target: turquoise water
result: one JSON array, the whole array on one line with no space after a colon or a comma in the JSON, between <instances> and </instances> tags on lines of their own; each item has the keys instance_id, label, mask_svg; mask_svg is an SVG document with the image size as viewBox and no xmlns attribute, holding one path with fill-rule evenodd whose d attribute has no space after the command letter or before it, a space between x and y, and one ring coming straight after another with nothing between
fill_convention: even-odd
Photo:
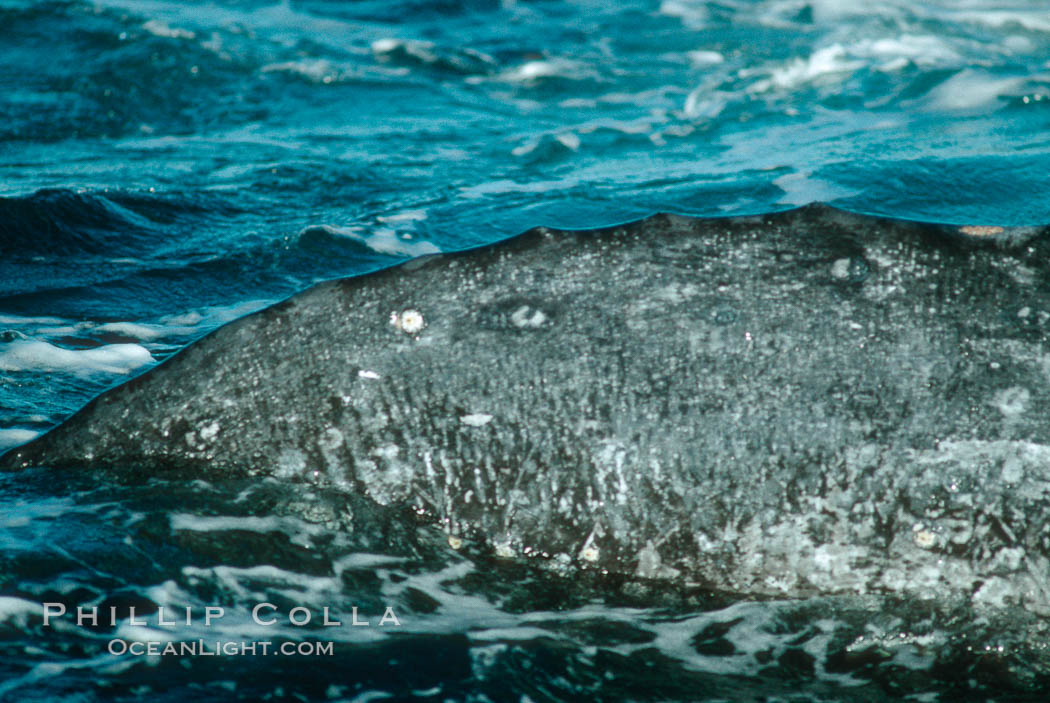
<instances>
[{"instance_id":1,"label":"turquoise water","mask_svg":"<svg viewBox=\"0 0 1050 703\"><path fill-rule=\"evenodd\" d=\"M493 242L541 224L577 229L622 222L660 211L707 215L763 213L820 200L860 212L959 224L1029 225L1050 223L1050 13L1040 1L873 2L823 0L591 2L489 0L125 2L0 2L0 451L29 439L59 422L100 391L149 367L216 326L322 280L388 266L410 257ZM50 593L92 604L126 591L156 603L207 604L221 592L232 607L246 603L244 579L283 580L309 573L294 596L312 603L387 595L419 611L413 638L348 640L342 670L371 671L380 656L410 662L392 674L311 688L293 671L266 678L244 658L235 664L260 677L260 690L219 688L214 697L296 691L339 698L376 693L490 700L693 697L846 700L910 694L975 701L1001 685L1032 693L1046 674L1026 672L1027 654L1000 654L998 667L933 645L889 647L836 671L834 647L873 628L887 643L907 628L843 606L827 625L814 624L813 603L759 607L682 596L660 611L595 590L596 613L573 594L508 607L507 574L473 587L475 563L372 543L332 545L302 526L250 522L267 516L235 514L240 486L197 487L114 488L88 480L59 494L36 474L3 480L2 600L4 695L27 695L58 671L45 697L64 697L102 683L104 698L132 697L156 675L172 697L221 674L141 661L127 668L106 658L101 635L72 632L55 639L17 609ZM373 566L342 567L348 555L378 551L403 561L372 582ZM120 552L128 536L149 542L147 569ZM294 548L299 529L321 554L320 576ZM240 572L271 563L273 550L289 555L276 576ZM450 652L449 674L422 665L436 650ZM935 639L940 616L915 616ZM684 676L690 685L660 689L667 676ZM238 561L247 540L264 556ZM218 526L195 519L210 513L233 520ZM418 668L418 686L400 686ZM530 670L548 684L532 689ZM420 607L418 592L440 605Z\"/></svg>"}]
</instances>

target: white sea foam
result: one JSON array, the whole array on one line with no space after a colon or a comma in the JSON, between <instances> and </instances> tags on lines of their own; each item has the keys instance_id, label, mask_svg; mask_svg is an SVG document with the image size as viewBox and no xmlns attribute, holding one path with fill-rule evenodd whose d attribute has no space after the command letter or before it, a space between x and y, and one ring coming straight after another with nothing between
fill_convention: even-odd
<instances>
[{"instance_id":1,"label":"white sea foam","mask_svg":"<svg viewBox=\"0 0 1050 703\"><path fill-rule=\"evenodd\" d=\"M98 332L107 333L131 337L146 341L151 341L162 337L170 333L170 330L158 325L151 325L129 322L113 322L102 324L94 329Z\"/></svg>"},{"instance_id":2,"label":"white sea foam","mask_svg":"<svg viewBox=\"0 0 1050 703\"><path fill-rule=\"evenodd\" d=\"M92 350L70 350L56 346L51 342L62 337L74 337L107 341L106 337L114 335L135 339L152 347L167 340L196 335L273 303L271 300L253 300L233 305L212 307L162 317L152 321L132 321L128 320L98 323L90 320L74 321L51 317L26 317L11 315L0 315L0 325L8 328L20 342L40 342L52 345L31 347L16 343L0 344L0 370L50 369L73 370L82 365L87 370L124 373L111 367L133 370L137 365L132 351L117 344ZM139 351L143 363L151 362Z\"/></svg>"},{"instance_id":3,"label":"white sea foam","mask_svg":"<svg viewBox=\"0 0 1050 703\"><path fill-rule=\"evenodd\" d=\"M1050 32L1050 12L1044 7L1037 10L1000 9L990 10L971 10L956 12L952 16L955 21L970 22L998 28L1015 24L1031 31Z\"/></svg>"},{"instance_id":4,"label":"white sea foam","mask_svg":"<svg viewBox=\"0 0 1050 703\"><path fill-rule=\"evenodd\" d=\"M578 150L581 144L580 138L572 132L566 132L555 135L555 139L564 146L572 151Z\"/></svg>"},{"instance_id":5,"label":"white sea foam","mask_svg":"<svg viewBox=\"0 0 1050 703\"><path fill-rule=\"evenodd\" d=\"M383 38L373 42L371 46L373 52L375 53L382 54L389 53L396 50L399 47L403 45L403 41L392 38Z\"/></svg>"},{"instance_id":6,"label":"white sea foam","mask_svg":"<svg viewBox=\"0 0 1050 703\"><path fill-rule=\"evenodd\" d=\"M774 90L792 90L809 83L845 80L851 74L867 66L883 71L897 71L911 63L924 68L959 65L964 60L959 50L944 39L931 35L902 34L894 37L867 38L847 44L835 43L816 50L806 58L796 58L784 65L772 69L768 76L753 83L749 90L759 93ZM762 68L747 68L740 72L741 78L764 73Z\"/></svg>"},{"instance_id":7,"label":"white sea foam","mask_svg":"<svg viewBox=\"0 0 1050 703\"><path fill-rule=\"evenodd\" d=\"M405 40L390 38L384 38L373 42L371 46L372 52L380 58L398 51L402 51L406 54L415 58L423 63L430 64L435 63L441 59L435 50L435 44L429 41L411 40Z\"/></svg>"},{"instance_id":8,"label":"white sea foam","mask_svg":"<svg viewBox=\"0 0 1050 703\"><path fill-rule=\"evenodd\" d=\"M156 36L168 38L187 39L194 39L197 35L192 31L179 28L174 28L163 22L158 20L149 20L142 25L143 29Z\"/></svg>"},{"instance_id":9,"label":"white sea foam","mask_svg":"<svg viewBox=\"0 0 1050 703\"><path fill-rule=\"evenodd\" d=\"M966 68L934 88L928 95L928 103L933 109L943 111L962 111L988 107L992 105L1005 95L1021 90L1026 79L1018 77L1001 78L982 71Z\"/></svg>"},{"instance_id":10,"label":"white sea foam","mask_svg":"<svg viewBox=\"0 0 1050 703\"><path fill-rule=\"evenodd\" d=\"M880 60L886 62L894 62L904 59L920 66L950 65L957 64L963 60L959 52L952 48L947 41L937 36L904 34L897 37L887 37L875 39L866 39L851 45L848 49L849 53L855 56ZM885 62L882 67L887 67Z\"/></svg>"},{"instance_id":11,"label":"white sea foam","mask_svg":"<svg viewBox=\"0 0 1050 703\"><path fill-rule=\"evenodd\" d=\"M23 620L28 616L42 613L42 606L38 603L28 601L20 598L5 596L0 596L0 622L7 623L14 619Z\"/></svg>"},{"instance_id":12,"label":"white sea foam","mask_svg":"<svg viewBox=\"0 0 1050 703\"><path fill-rule=\"evenodd\" d=\"M769 79L757 82L752 87L753 91L762 92L775 88L790 90L806 83L820 79L839 78L864 66L864 62L851 58L842 44L834 44L817 50L806 59L796 58L786 66L774 69Z\"/></svg>"},{"instance_id":13,"label":"white sea foam","mask_svg":"<svg viewBox=\"0 0 1050 703\"><path fill-rule=\"evenodd\" d=\"M427 219L427 211L420 209L408 210L385 216L379 216L376 220L389 224L423 221Z\"/></svg>"},{"instance_id":14,"label":"white sea foam","mask_svg":"<svg viewBox=\"0 0 1050 703\"><path fill-rule=\"evenodd\" d=\"M187 312L161 318L167 324L175 326L194 326L200 323L203 317L199 312L193 311Z\"/></svg>"},{"instance_id":15,"label":"white sea foam","mask_svg":"<svg viewBox=\"0 0 1050 703\"><path fill-rule=\"evenodd\" d=\"M413 233L385 227L379 227L369 231L363 226L352 226L340 227L329 225L315 225L308 229L322 229L331 236L342 237L361 243L377 253L399 256L407 256L414 257L437 253L441 251L436 245L428 241L413 241L414 237Z\"/></svg>"},{"instance_id":16,"label":"white sea foam","mask_svg":"<svg viewBox=\"0 0 1050 703\"><path fill-rule=\"evenodd\" d=\"M24 326L37 325L58 325L65 324L67 321L60 318L50 317L26 317L11 315L0 314L0 324Z\"/></svg>"},{"instance_id":17,"label":"white sea foam","mask_svg":"<svg viewBox=\"0 0 1050 703\"><path fill-rule=\"evenodd\" d=\"M339 81L347 71L324 59L303 59L296 61L282 62L265 65L260 69L264 73L287 73L301 76L312 82L328 84Z\"/></svg>"},{"instance_id":18,"label":"white sea foam","mask_svg":"<svg viewBox=\"0 0 1050 703\"><path fill-rule=\"evenodd\" d=\"M372 42L371 47L372 54L382 63L399 56L410 57L423 65L440 65L468 73L486 72L497 63L493 58L481 52L468 48L454 48L442 47L428 41L384 38Z\"/></svg>"},{"instance_id":19,"label":"white sea foam","mask_svg":"<svg viewBox=\"0 0 1050 703\"><path fill-rule=\"evenodd\" d=\"M724 63L725 59L723 55L716 51L702 50L687 51L687 57L693 67L706 67Z\"/></svg>"},{"instance_id":20,"label":"white sea foam","mask_svg":"<svg viewBox=\"0 0 1050 703\"><path fill-rule=\"evenodd\" d=\"M34 528L46 532L46 526L58 519L71 513L90 511L92 509L78 506L71 497L37 498L31 501L19 501L0 512L0 552L20 543L21 539L9 530L22 527L38 523Z\"/></svg>"},{"instance_id":21,"label":"white sea foam","mask_svg":"<svg viewBox=\"0 0 1050 703\"><path fill-rule=\"evenodd\" d=\"M647 134L652 128L653 122L653 118L640 118L636 120L629 121L603 118L595 120L582 124L577 127L577 131L581 134L590 134L602 130L609 130L623 133L628 135Z\"/></svg>"},{"instance_id":22,"label":"white sea foam","mask_svg":"<svg viewBox=\"0 0 1050 703\"><path fill-rule=\"evenodd\" d=\"M370 235L360 238L368 247L379 253L396 255L419 256L440 253L440 249L430 241L406 241L404 234L388 228L377 228Z\"/></svg>"},{"instance_id":23,"label":"white sea foam","mask_svg":"<svg viewBox=\"0 0 1050 703\"><path fill-rule=\"evenodd\" d=\"M694 119L698 118L713 119L720 115L730 102L739 97L724 91L711 91L702 85L689 94L685 102L683 109L687 116Z\"/></svg>"},{"instance_id":24,"label":"white sea foam","mask_svg":"<svg viewBox=\"0 0 1050 703\"><path fill-rule=\"evenodd\" d=\"M553 141L559 144L570 151L577 151L581 145L581 141L579 136L572 132L563 132L554 134L542 134L537 137L534 137L512 149L511 153L515 156L526 156L535 152L543 145L549 144Z\"/></svg>"},{"instance_id":25,"label":"white sea foam","mask_svg":"<svg viewBox=\"0 0 1050 703\"><path fill-rule=\"evenodd\" d=\"M184 513L173 513L170 517L171 529L177 530L201 532L242 530L263 533L279 531L289 535L291 542L309 547L311 544L309 538L325 531L324 527L291 517L273 516L203 516Z\"/></svg>"},{"instance_id":26,"label":"white sea foam","mask_svg":"<svg viewBox=\"0 0 1050 703\"><path fill-rule=\"evenodd\" d=\"M24 339L45 338L52 338L62 336L88 335L95 324L85 321L76 322L59 318L47 317L25 317L5 315L0 317L0 324L6 327L17 336Z\"/></svg>"},{"instance_id":27,"label":"white sea foam","mask_svg":"<svg viewBox=\"0 0 1050 703\"><path fill-rule=\"evenodd\" d=\"M515 156L524 156L533 153L543 141L539 139L533 139L512 149L511 153Z\"/></svg>"},{"instance_id":28,"label":"white sea foam","mask_svg":"<svg viewBox=\"0 0 1050 703\"><path fill-rule=\"evenodd\" d=\"M181 336L194 334L208 330L271 305L277 301L265 299L254 299L231 305L208 307L163 317L158 320L158 326L142 325L148 329L164 330L164 336Z\"/></svg>"},{"instance_id":29,"label":"white sea foam","mask_svg":"<svg viewBox=\"0 0 1050 703\"><path fill-rule=\"evenodd\" d=\"M557 63L550 61L534 60L523 64L513 71L504 76L510 80L519 81L524 81L533 80L539 78L555 76L559 75L559 67Z\"/></svg>"},{"instance_id":30,"label":"white sea foam","mask_svg":"<svg viewBox=\"0 0 1050 703\"><path fill-rule=\"evenodd\" d=\"M41 434L39 431L20 428L5 428L0 430L0 451L29 442Z\"/></svg>"},{"instance_id":31,"label":"white sea foam","mask_svg":"<svg viewBox=\"0 0 1050 703\"><path fill-rule=\"evenodd\" d=\"M573 80L580 80L594 76L594 71L581 62L563 58L552 58L550 59L540 59L528 61L512 69L501 74L502 79L509 82L529 85L545 79L556 78L561 78Z\"/></svg>"},{"instance_id":32,"label":"white sea foam","mask_svg":"<svg viewBox=\"0 0 1050 703\"><path fill-rule=\"evenodd\" d=\"M113 374L126 374L154 362L154 358L146 348L136 344L114 344L90 349L76 350L67 349L42 341L19 340L6 345L0 352L0 371L38 371L55 370L75 372L95 372Z\"/></svg>"},{"instance_id":33,"label":"white sea foam","mask_svg":"<svg viewBox=\"0 0 1050 703\"><path fill-rule=\"evenodd\" d=\"M691 29L700 29L706 25L710 17L705 0L663 0L659 6L658 13L666 16L678 18L687 27Z\"/></svg>"},{"instance_id":34,"label":"white sea foam","mask_svg":"<svg viewBox=\"0 0 1050 703\"><path fill-rule=\"evenodd\" d=\"M485 182L474 186L460 188L461 197L470 199L506 193L542 193L573 188L579 184L579 180L571 177L559 180L536 181L527 183L521 183L508 179Z\"/></svg>"},{"instance_id":35,"label":"white sea foam","mask_svg":"<svg viewBox=\"0 0 1050 703\"><path fill-rule=\"evenodd\" d=\"M371 46L372 52L380 59L399 51L425 64L435 64L441 59L432 42L415 40L404 40L389 38L384 38L373 42Z\"/></svg>"},{"instance_id":36,"label":"white sea foam","mask_svg":"<svg viewBox=\"0 0 1050 703\"><path fill-rule=\"evenodd\" d=\"M772 183L784 191L784 195L777 201L782 204L803 205L814 202L831 202L837 199L855 195L857 191L820 178L814 178L810 172L794 172L775 179Z\"/></svg>"}]
</instances>

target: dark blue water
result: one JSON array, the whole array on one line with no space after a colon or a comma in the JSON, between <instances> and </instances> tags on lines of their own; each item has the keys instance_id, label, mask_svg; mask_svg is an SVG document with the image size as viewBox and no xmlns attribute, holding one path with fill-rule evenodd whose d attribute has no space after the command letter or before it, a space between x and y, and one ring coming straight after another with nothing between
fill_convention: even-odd
<instances>
[{"instance_id":1,"label":"dark blue water","mask_svg":"<svg viewBox=\"0 0 1050 703\"><path fill-rule=\"evenodd\" d=\"M618 223L658 211L713 215L771 212L818 200L856 211L961 224L1020 225L1050 223L1050 11L1038 0L938 2L823 0L622 1L492 0L124 2L0 2L0 451L29 439L65 418L99 391L150 366L217 325L325 279L386 267L415 255L473 247L543 224L579 228ZM4 477L0 490L0 696L76 699L293 696L370 700L369 694L437 700L660 699L727 700L983 700L1001 689L1036 701L1046 676L1037 652L996 650L983 629L962 647L950 613L910 613L911 621L879 621L854 603L731 604L707 594L627 595L606 583L575 588L522 575L400 537L373 541L278 518L243 501L245 486L203 484L120 487L64 475L62 491L44 474ZM198 608L220 601L241 614L224 634L259 639L245 627L245 606L264 596L314 606L390 601L410 615L399 634L339 630L336 657L313 660L122 658L106 654L112 631L46 631L27 605L50 599L98 605L114 597ZM280 636L300 642L304 632L283 626Z\"/></svg>"}]
</instances>

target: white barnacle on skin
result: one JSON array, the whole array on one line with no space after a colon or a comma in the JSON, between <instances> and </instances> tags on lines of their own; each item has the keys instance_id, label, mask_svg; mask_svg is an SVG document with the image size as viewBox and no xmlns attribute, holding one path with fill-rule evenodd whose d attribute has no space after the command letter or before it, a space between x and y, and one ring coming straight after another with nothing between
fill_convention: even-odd
<instances>
[{"instance_id":1,"label":"white barnacle on skin","mask_svg":"<svg viewBox=\"0 0 1050 703\"><path fill-rule=\"evenodd\" d=\"M519 328L542 328L547 321L547 317L542 310L523 305L513 312L510 317L512 324Z\"/></svg>"},{"instance_id":2,"label":"white barnacle on skin","mask_svg":"<svg viewBox=\"0 0 1050 703\"><path fill-rule=\"evenodd\" d=\"M831 273L834 278L841 280L847 278L849 274L850 258L842 258L833 262L831 269Z\"/></svg>"},{"instance_id":3,"label":"white barnacle on skin","mask_svg":"<svg viewBox=\"0 0 1050 703\"><path fill-rule=\"evenodd\" d=\"M426 324L422 313L414 309L407 309L399 313L393 312L390 316L390 324L399 330L408 334L416 334L424 329Z\"/></svg>"},{"instance_id":4,"label":"white barnacle on skin","mask_svg":"<svg viewBox=\"0 0 1050 703\"><path fill-rule=\"evenodd\" d=\"M596 538L601 537L606 532L600 523L595 524L580 550L577 557L586 562L593 563L598 561L600 557L600 550L595 544Z\"/></svg>"},{"instance_id":5,"label":"white barnacle on skin","mask_svg":"<svg viewBox=\"0 0 1050 703\"><path fill-rule=\"evenodd\" d=\"M220 426L218 422L212 422L199 430L199 434L201 439L207 442L212 441L217 435L220 429Z\"/></svg>"},{"instance_id":6,"label":"white barnacle on skin","mask_svg":"<svg viewBox=\"0 0 1050 703\"><path fill-rule=\"evenodd\" d=\"M484 413L473 413L459 417L463 424L473 427L480 427L486 425L493 419L492 415Z\"/></svg>"},{"instance_id":7,"label":"white barnacle on skin","mask_svg":"<svg viewBox=\"0 0 1050 703\"><path fill-rule=\"evenodd\" d=\"M924 549L930 549L936 544L936 537L934 533L926 529L924 525L920 524L913 525L913 539L916 545Z\"/></svg>"},{"instance_id":8,"label":"white barnacle on skin","mask_svg":"<svg viewBox=\"0 0 1050 703\"><path fill-rule=\"evenodd\" d=\"M400 446L393 444L383 445L385 446L376 447L371 451L371 455L390 461L392 461L398 457L400 453Z\"/></svg>"}]
</instances>

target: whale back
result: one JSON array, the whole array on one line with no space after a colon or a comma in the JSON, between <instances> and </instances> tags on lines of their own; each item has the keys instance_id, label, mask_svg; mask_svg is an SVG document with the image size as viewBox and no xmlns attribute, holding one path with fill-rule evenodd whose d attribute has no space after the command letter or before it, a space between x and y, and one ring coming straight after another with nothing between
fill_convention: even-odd
<instances>
[{"instance_id":1,"label":"whale back","mask_svg":"<svg viewBox=\"0 0 1050 703\"><path fill-rule=\"evenodd\" d=\"M55 430L2 458L6 468L36 465L101 469L138 476L173 470L211 476L248 473L329 486L364 495L382 505L405 505L442 524L454 543L477 537L501 555L537 558L556 568L588 567L761 594L905 592L955 594L981 602L1050 609L1050 418L1047 244L1036 230L942 227L860 216L817 205L775 215L707 220L663 215L604 231L566 232L540 228L499 244L468 252L431 257L365 276L322 283L286 301L222 327L140 377L105 393Z\"/></svg>"}]
</instances>

